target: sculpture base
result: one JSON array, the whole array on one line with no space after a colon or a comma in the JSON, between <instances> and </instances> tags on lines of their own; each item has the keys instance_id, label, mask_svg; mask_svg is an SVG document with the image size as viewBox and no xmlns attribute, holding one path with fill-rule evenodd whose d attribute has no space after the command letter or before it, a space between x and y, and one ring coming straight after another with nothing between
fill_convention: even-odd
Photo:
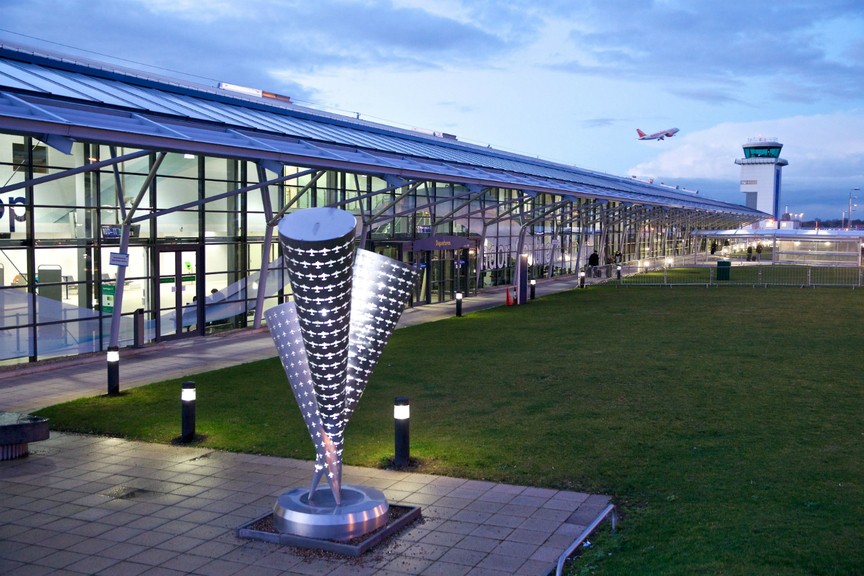
<instances>
[{"instance_id":1,"label":"sculpture base","mask_svg":"<svg viewBox=\"0 0 864 576\"><path fill-rule=\"evenodd\" d=\"M383 493L371 487L355 485L343 485L341 489L342 503L337 506L331 490L328 486L319 487L315 492L310 503L308 488L297 488L281 495L274 506L273 519L275 528L281 532L311 538L346 541L375 530L385 525L388 520L388 504Z\"/></svg>"}]
</instances>

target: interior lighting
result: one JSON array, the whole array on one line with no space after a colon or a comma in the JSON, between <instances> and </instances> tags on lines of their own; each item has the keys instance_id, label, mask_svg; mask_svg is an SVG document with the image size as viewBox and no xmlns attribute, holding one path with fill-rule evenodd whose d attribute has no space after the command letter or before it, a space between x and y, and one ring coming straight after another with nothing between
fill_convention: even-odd
<instances>
[{"instance_id":1,"label":"interior lighting","mask_svg":"<svg viewBox=\"0 0 864 576\"><path fill-rule=\"evenodd\" d=\"M184 159L188 159L189 160L197 158L195 156L195 155L186 153L188 154L184 154Z\"/></svg>"}]
</instances>

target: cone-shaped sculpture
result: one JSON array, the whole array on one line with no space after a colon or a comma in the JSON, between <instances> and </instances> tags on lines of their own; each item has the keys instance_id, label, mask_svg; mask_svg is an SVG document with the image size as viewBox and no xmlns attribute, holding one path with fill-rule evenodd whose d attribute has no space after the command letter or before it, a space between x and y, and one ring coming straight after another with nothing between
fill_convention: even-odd
<instances>
[{"instance_id":1,"label":"cone-shaped sculpture","mask_svg":"<svg viewBox=\"0 0 864 576\"><path fill-rule=\"evenodd\" d=\"M295 301L270 308L265 316L296 399L316 449L316 461L310 489L295 489L282 495L274 508L274 525L280 530L305 536L346 539L374 530L386 523L388 506L382 493L371 487L341 485L341 471L344 430L410 295L417 272L413 267L365 250L354 251L354 217L349 213L327 207L297 212L283 218L279 225L279 235ZM317 487L322 476L326 475L333 497Z\"/></svg>"}]
</instances>

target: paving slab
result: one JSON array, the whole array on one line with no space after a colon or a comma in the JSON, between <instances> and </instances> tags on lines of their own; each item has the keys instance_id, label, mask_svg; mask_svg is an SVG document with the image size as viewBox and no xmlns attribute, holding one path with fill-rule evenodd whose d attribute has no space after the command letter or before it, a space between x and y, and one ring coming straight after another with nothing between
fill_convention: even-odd
<instances>
[{"instance_id":1,"label":"paving slab","mask_svg":"<svg viewBox=\"0 0 864 576\"><path fill-rule=\"evenodd\" d=\"M198 448L168 446L53 432L52 438L37 445L26 458L0 462L0 571L4 574L49 574L56 570L110 576L149 574L211 576L316 574L334 576L345 574L385 576L395 574L453 575L468 574L542 574L579 532L573 518L608 502L608 497L472 481L430 475L350 467L351 474L401 488L391 503L402 504L432 495L438 499L434 505L423 508L423 519L360 558L328 558L271 544L235 538L234 528L269 509L279 491L306 485L312 477L313 462L227 453ZM527 498L575 503L574 511L512 505L521 515L494 514L473 507L490 505L482 496L492 494L523 495ZM262 498L259 482L222 483L211 499L192 489L211 479L253 476L279 489ZM87 485L66 482L112 465L120 455L124 464L107 477L98 499L85 489ZM180 464L183 469L168 482L151 479ZM175 498L169 503L153 504L165 497ZM235 504L247 500L256 504Z\"/></svg>"}]
</instances>

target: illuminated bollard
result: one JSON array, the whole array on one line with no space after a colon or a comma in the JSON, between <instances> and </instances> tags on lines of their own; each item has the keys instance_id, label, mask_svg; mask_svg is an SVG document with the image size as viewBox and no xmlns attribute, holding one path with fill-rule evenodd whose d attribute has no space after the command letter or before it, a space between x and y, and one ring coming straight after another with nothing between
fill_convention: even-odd
<instances>
[{"instance_id":1,"label":"illuminated bollard","mask_svg":"<svg viewBox=\"0 0 864 576\"><path fill-rule=\"evenodd\" d=\"M580 279L579 284L580 288L584 288L585 286L585 278L586 274L583 270L581 273L580 271Z\"/></svg>"},{"instance_id":2,"label":"illuminated bollard","mask_svg":"<svg viewBox=\"0 0 864 576\"><path fill-rule=\"evenodd\" d=\"M462 314L462 307L463 295L461 292L457 292L455 296L456 298L456 316L461 318Z\"/></svg>"},{"instance_id":3,"label":"illuminated bollard","mask_svg":"<svg viewBox=\"0 0 864 576\"><path fill-rule=\"evenodd\" d=\"M410 449L410 443L409 430L410 416L409 397L396 397L394 403L395 446L395 454L394 463L396 467L405 467L409 465Z\"/></svg>"},{"instance_id":4,"label":"illuminated bollard","mask_svg":"<svg viewBox=\"0 0 864 576\"><path fill-rule=\"evenodd\" d=\"M535 295L536 281L537 280L534 279L530 280L530 299L533 300L535 299Z\"/></svg>"},{"instance_id":5,"label":"illuminated bollard","mask_svg":"<svg viewBox=\"0 0 864 576\"><path fill-rule=\"evenodd\" d=\"M617 268L617 280L621 281L622 277L622 266L618 265Z\"/></svg>"},{"instance_id":6,"label":"illuminated bollard","mask_svg":"<svg viewBox=\"0 0 864 576\"><path fill-rule=\"evenodd\" d=\"M107 367L108 395L114 395L119 394L119 348L116 346L109 346L107 354Z\"/></svg>"},{"instance_id":7,"label":"illuminated bollard","mask_svg":"<svg viewBox=\"0 0 864 576\"><path fill-rule=\"evenodd\" d=\"M196 393L195 382L190 381L186 381L182 383L181 399L182 411L182 429L181 440L185 443L191 442L195 438L196 418Z\"/></svg>"}]
</instances>

